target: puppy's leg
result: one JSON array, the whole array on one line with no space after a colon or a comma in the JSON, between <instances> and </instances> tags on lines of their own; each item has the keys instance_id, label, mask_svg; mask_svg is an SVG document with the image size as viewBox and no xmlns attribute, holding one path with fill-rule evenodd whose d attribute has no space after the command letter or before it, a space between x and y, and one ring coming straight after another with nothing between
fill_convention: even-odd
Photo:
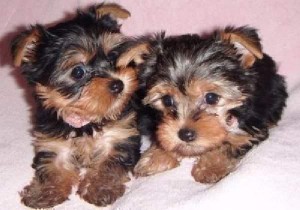
<instances>
[{"instance_id":1,"label":"puppy's leg","mask_svg":"<svg viewBox=\"0 0 300 210\"><path fill-rule=\"evenodd\" d=\"M83 180L80 182L77 193L86 201L97 206L105 206L111 204L116 200L123 195L125 191L125 187L124 183L129 181L128 172L124 167L117 162L113 160L108 159L102 163L96 168L92 168L88 170Z\"/></svg>"},{"instance_id":2,"label":"puppy's leg","mask_svg":"<svg viewBox=\"0 0 300 210\"><path fill-rule=\"evenodd\" d=\"M142 156L138 163L137 164L134 169L134 174L137 176L147 176L151 175L168 170L169 170L178 166L179 165L179 161L178 161L173 153L166 151L162 149L156 145L152 145Z\"/></svg>"},{"instance_id":3,"label":"puppy's leg","mask_svg":"<svg viewBox=\"0 0 300 210\"><path fill-rule=\"evenodd\" d=\"M213 183L217 182L224 177L230 173L235 167L239 160L232 155L230 151L231 151L230 146L228 145L224 145L218 148L207 152L200 156L198 160L193 167L192 171L192 175L197 182L206 183Z\"/></svg>"},{"instance_id":4,"label":"puppy's leg","mask_svg":"<svg viewBox=\"0 0 300 210\"><path fill-rule=\"evenodd\" d=\"M140 156L139 150L140 146L140 136L132 136L124 140L120 140L112 146L113 148L109 151L107 156L100 155L93 160L93 165L89 168L83 179L79 184L77 193L86 201L97 206L105 206L111 204L124 194L125 190L125 185L124 183L130 180L128 173L133 167L136 163Z\"/></svg>"},{"instance_id":5,"label":"puppy's leg","mask_svg":"<svg viewBox=\"0 0 300 210\"><path fill-rule=\"evenodd\" d=\"M49 208L61 203L68 199L69 193L70 195L72 189L72 185L76 184L79 178L77 173L72 165L66 161L66 153L63 154L57 149L50 150L49 148L43 148L46 150L41 150L37 152L32 166L35 168L35 176L32 181L30 185L26 186L20 194L22 203L23 203L27 206L34 208Z\"/></svg>"}]
</instances>

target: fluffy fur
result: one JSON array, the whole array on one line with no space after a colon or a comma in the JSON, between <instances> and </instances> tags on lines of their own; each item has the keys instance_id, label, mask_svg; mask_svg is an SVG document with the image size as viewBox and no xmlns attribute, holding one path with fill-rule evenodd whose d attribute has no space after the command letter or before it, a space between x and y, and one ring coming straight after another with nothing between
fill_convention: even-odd
<instances>
[{"instance_id":1,"label":"fluffy fur","mask_svg":"<svg viewBox=\"0 0 300 210\"><path fill-rule=\"evenodd\" d=\"M48 28L41 25L32 26L29 30L23 32L12 42L12 53L15 65L21 67L23 73L33 87L37 106L34 130L34 144L35 155L32 166L35 170L35 175L31 183L20 193L23 203L27 206L34 208L50 208L67 200L73 186L78 186L77 194L86 201L97 206L105 206L112 203L125 192L125 183L128 179L128 173L133 167L139 158L140 136L136 126L136 114L133 104L133 97L139 86L138 73L135 62L141 61L141 51L146 50L146 46L133 45L132 41L127 41L121 33L118 19L125 19L130 16L129 12L117 4L102 4L89 8L86 12L80 10L76 16L72 19ZM84 168L86 172L82 173Z\"/></svg>"},{"instance_id":2,"label":"fluffy fur","mask_svg":"<svg viewBox=\"0 0 300 210\"><path fill-rule=\"evenodd\" d=\"M259 38L255 29L248 27L228 27L223 30L218 30L208 36L186 35L167 37L163 34L150 39L152 49L145 62L141 67L145 74L151 75L146 84L147 90L143 102L152 113L143 117L144 126L141 126L146 133L154 133L153 137L154 141L150 149L144 153L134 170L137 176L146 176L167 170L178 166L181 159L185 157L196 157L197 159L191 173L197 182L208 183L217 182L233 170L240 159L254 145L266 139L269 134L269 129L277 124L281 117L287 97L285 81L282 76L278 75L276 65L271 57L263 53Z\"/></svg>"}]
</instances>

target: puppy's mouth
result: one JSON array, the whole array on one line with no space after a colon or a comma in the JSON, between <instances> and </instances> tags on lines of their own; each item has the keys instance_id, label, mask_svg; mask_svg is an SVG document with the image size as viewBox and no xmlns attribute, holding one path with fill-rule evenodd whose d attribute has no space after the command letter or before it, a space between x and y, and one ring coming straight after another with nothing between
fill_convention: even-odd
<instances>
[{"instance_id":1,"label":"puppy's mouth","mask_svg":"<svg viewBox=\"0 0 300 210\"><path fill-rule=\"evenodd\" d=\"M82 127L88 124L89 122L90 124L90 120L77 114L73 113L72 113L68 115L64 117L63 116L64 121L73 127L78 128Z\"/></svg>"},{"instance_id":2,"label":"puppy's mouth","mask_svg":"<svg viewBox=\"0 0 300 210\"><path fill-rule=\"evenodd\" d=\"M188 143L184 143L176 145L172 151L176 152L177 153L182 156L186 157L190 157L199 155L203 153L209 149L207 148L202 146L190 144Z\"/></svg>"}]
</instances>

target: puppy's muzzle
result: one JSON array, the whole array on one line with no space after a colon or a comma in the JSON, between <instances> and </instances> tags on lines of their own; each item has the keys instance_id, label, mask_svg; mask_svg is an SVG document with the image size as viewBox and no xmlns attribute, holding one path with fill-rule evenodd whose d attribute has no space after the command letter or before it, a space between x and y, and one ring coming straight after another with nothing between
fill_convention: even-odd
<instances>
[{"instance_id":1,"label":"puppy's muzzle","mask_svg":"<svg viewBox=\"0 0 300 210\"><path fill-rule=\"evenodd\" d=\"M196 139L196 132L194 130L186 128L181 128L183 129L180 129L178 133L178 137L183 141L188 142L190 142Z\"/></svg>"},{"instance_id":2,"label":"puppy's muzzle","mask_svg":"<svg viewBox=\"0 0 300 210\"><path fill-rule=\"evenodd\" d=\"M120 80L114 80L110 83L109 87L110 91L114 94L117 94L122 92L124 88L124 83Z\"/></svg>"},{"instance_id":3,"label":"puppy's muzzle","mask_svg":"<svg viewBox=\"0 0 300 210\"><path fill-rule=\"evenodd\" d=\"M108 86L109 90L112 94L117 94L121 93L124 89L124 84L120 79L116 79L110 78L112 77L110 75L105 72L99 71L93 71L91 75L91 79L94 78L98 77L103 78L109 78L113 79L112 80L109 84Z\"/></svg>"}]
</instances>

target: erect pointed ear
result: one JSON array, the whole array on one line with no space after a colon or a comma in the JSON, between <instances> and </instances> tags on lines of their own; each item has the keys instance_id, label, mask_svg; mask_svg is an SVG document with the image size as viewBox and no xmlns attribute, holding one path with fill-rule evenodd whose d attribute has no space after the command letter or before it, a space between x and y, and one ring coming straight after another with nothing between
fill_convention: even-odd
<instances>
[{"instance_id":1,"label":"erect pointed ear","mask_svg":"<svg viewBox=\"0 0 300 210\"><path fill-rule=\"evenodd\" d=\"M224 31L219 32L219 37L222 41L227 42L233 44L236 48L239 54L241 54L241 65L245 68L250 68L254 63L257 59L262 59L263 57L262 47L260 43L260 39L255 29L254 28L246 27L232 28L234 27L226 27Z\"/></svg>"},{"instance_id":2,"label":"erect pointed ear","mask_svg":"<svg viewBox=\"0 0 300 210\"><path fill-rule=\"evenodd\" d=\"M95 10L97 18L100 18L105 15L109 15L112 19L117 20L118 18L121 19L127 19L131 15L129 11L121 7L120 5L112 3L103 3L97 6L96 6Z\"/></svg>"},{"instance_id":3,"label":"erect pointed ear","mask_svg":"<svg viewBox=\"0 0 300 210\"><path fill-rule=\"evenodd\" d=\"M147 43L140 43L128 49L128 50L121 54L116 63L116 66L119 67L124 68L128 66L131 62L133 62L137 65L143 63L144 59L143 57L148 54L150 53L149 44Z\"/></svg>"},{"instance_id":4,"label":"erect pointed ear","mask_svg":"<svg viewBox=\"0 0 300 210\"><path fill-rule=\"evenodd\" d=\"M19 34L12 42L11 45L11 51L13 59L13 64L17 67L18 67L25 63L30 63L35 61L36 59L36 50L40 40L41 34L41 26L33 26L32 28Z\"/></svg>"}]
</instances>

